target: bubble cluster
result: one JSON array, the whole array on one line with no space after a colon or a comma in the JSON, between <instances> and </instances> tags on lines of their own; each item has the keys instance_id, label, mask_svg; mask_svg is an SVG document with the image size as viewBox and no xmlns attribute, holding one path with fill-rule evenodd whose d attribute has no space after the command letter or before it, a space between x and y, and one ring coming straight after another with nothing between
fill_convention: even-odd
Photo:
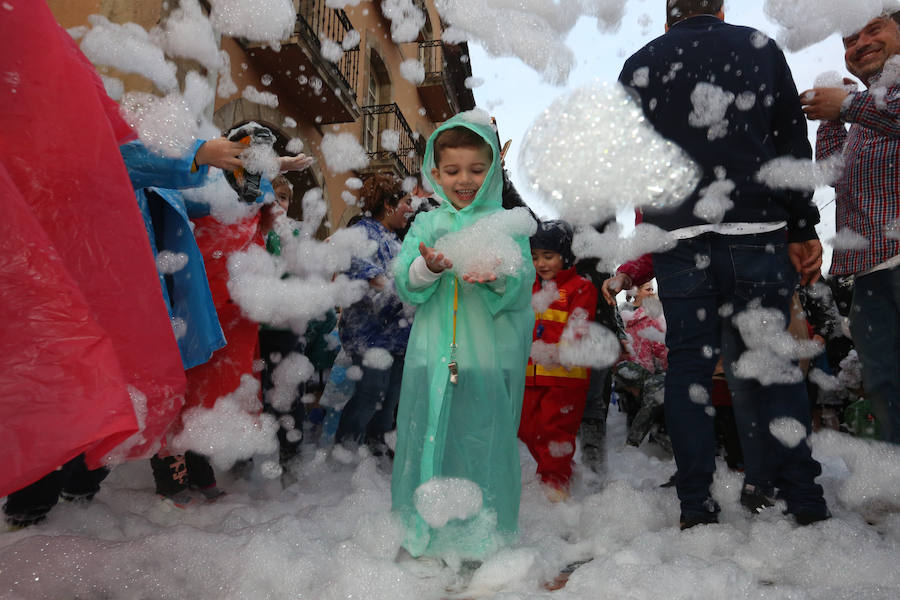
<instances>
[{"instance_id":1,"label":"bubble cluster","mask_svg":"<svg viewBox=\"0 0 900 600\"><path fill-rule=\"evenodd\" d=\"M526 135L519 160L527 180L535 191L565 219L575 224L590 224L604 221L623 209L634 206L670 207L678 204L693 191L700 177L700 169L679 147L660 136L646 120L641 109L620 84L594 82L559 98L539 116Z\"/></svg>"}]
</instances>

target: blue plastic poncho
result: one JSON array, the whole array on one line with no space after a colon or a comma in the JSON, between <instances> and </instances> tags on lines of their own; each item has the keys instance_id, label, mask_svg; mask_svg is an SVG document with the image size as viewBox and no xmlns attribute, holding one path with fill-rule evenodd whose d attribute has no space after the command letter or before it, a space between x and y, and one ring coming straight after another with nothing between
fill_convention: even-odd
<instances>
[{"instance_id":1,"label":"blue plastic poncho","mask_svg":"<svg viewBox=\"0 0 900 600\"><path fill-rule=\"evenodd\" d=\"M392 506L408 528L403 545L413 555L449 555L479 560L516 536L521 487L517 436L534 315L530 305L533 276L528 237L516 238L524 259L524 267L516 277L506 276L491 284L471 284L458 280L459 301L456 334L459 375L457 384L450 383L448 364L451 358L455 274L448 272L427 288L414 290L409 287L409 269L423 242L431 248L443 234L460 230L502 209L502 177L496 131L477 114L465 113L448 120L429 138L423 171L444 202L437 209L418 215L405 239L395 265L396 286L401 299L418 307L408 346L397 423L398 435L392 482ZM493 150L493 163L472 205L456 210L430 176L433 165L433 141L441 131L456 126L464 126L480 134ZM443 527L431 528L416 509L415 496L418 486L435 478L461 478L477 483L483 494L482 510L469 518L451 520Z\"/></svg>"}]
</instances>

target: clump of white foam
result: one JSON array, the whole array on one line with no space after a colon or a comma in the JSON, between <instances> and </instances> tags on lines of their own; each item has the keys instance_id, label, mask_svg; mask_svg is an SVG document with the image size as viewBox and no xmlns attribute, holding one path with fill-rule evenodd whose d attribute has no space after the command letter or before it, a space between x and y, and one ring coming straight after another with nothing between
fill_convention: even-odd
<instances>
[{"instance_id":1,"label":"clump of white foam","mask_svg":"<svg viewBox=\"0 0 900 600\"><path fill-rule=\"evenodd\" d=\"M141 75L153 82L162 92L170 92L179 88L176 74L177 68L175 64L166 60L162 49L151 38L148 32L142 27L134 23L116 24L101 15L91 15L88 19L92 26L82 38L80 46L83 53L95 64L113 67L124 73L133 73Z\"/></svg>"},{"instance_id":2,"label":"clump of white foam","mask_svg":"<svg viewBox=\"0 0 900 600\"><path fill-rule=\"evenodd\" d=\"M209 20L204 14L197 0L181 0L176 9L171 12L161 26L151 31L151 35L168 56L186 58L196 60L209 71L218 71L222 66L222 59L216 40L215 33Z\"/></svg>"},{"instance_id":3,"label":"clump of white foam","mask_svg":"<svg viewBox=\"0 0 900 600\"><path fill-rule=\"evenodd\" d=\"M727 136L729 122L725 117L728 109L735 99L735 95L714 84L703 82L699 82L691 94L693 109L688 118L690 126L707 129L707 138L711 141Z\"/></svg>"},{"instance_id":4,"label":"clump of white foam","mask_svg":"<svg viewBox=\"0 0 900 600\"><path fill-rule=\"evenodd\" d=\"M172 274L181 270L187 265L189 259L187 254L182 252L174 252L167 250L162 250L157 254L156 261L158 271L163 274Z\"/></svg>"},{"instance_id":5,"label":"clump of white foam","mask_svg":"<svg viewBox=\"0 0 900 600\"><path fill-rule=\"evenodd\" d=\"M411 0L381 0L381 12L391 23L391 36L393 41L398 44L411 42L415 41L426 22L425 13Z\"/></svg>"},{"instance_id":6,"label":"clump of white foam","mask_svg":"<svg viewBox=\"0 0 900 600\"><path fill-rule=\"evenodd\" d=\"M243 375L240 386L233 392L219 398L211 409L196 406L183 412L183 430L172 438L170 446L176 451L192 450L208 457L217 469L227 469L239 460L247 459L257 454L270 454L279 448L275 434L279 425L271 415L260 413L259 391L260 387L258 380L251 375Z\"/></svg>"},{"instance_id":7,"label":"clump of white foam","mask_svg":"<svg viewBox=\"0 0 900 600\"><path fill-rule=\"evenodd\" d=\"M425 67L418 59L405 59L400 66L400 71L403 78L415 85L421 84L425 78Z\"/></svg>"},{"instance_id":8,"label":"clump of white foam","mask_svg":"<svg viewBox=\"0 0 900 600\"><path fill-rule=\"evenodd\" d=\"M844 37L851 35L862 29L870 20L884 13L900 10L900 3L896 0L859 0L852 2L841 0L766 0L764 8L767 16L781 26L777 36L778 41L790 51L797 51L823 40L836 32Z\"/></svg>"},{"instance_id":9,"label":"clump of white foam","mask_svg":"<svg viewBox=\"0 0 900 600\"><path fill-rule=\"evenodd\" d=\"M522 250L515 238L529 237L536 231L536 223L527 210L522 207L507 211L498 211L461 230L444 235L435 242L435 248L453 263L452 271L460 276L470 273L492 273L498 276L513 276L519 273L524 265Z\"/></svg>"},{"instance_id":10,"label":"clump of white foam","mask_svg":"<svg viewBox=\"0 0 900 600\"><path fill-rule=\"evenodd\" d=\"M400 132L396 130L386 129L381 132L380 137L382 149L392 152L397 152L400 148Z\"/></svg>"},{"instance_id":11,"label":"clump of white foam","mask_svg":"<svg viewBox=\"0 0 900 600\"><path fill-rule=\"evenodd\" d=\"M292 2L288 0L211 0L210 20L215 30L225 36L237 38L244 38L251 41L268 43L277 49L280 41L286 39L293 33L296 16Z\"/></svg>"},{"instance_id":12,"label":"clump of white foam","mask_svg":"<svg viewBox=\"0 0 900 600\"><path fill-rule=\"evenodd\" d=\"M186 200L208 205L212 217L221 222L227 224L237 223L251 216L258 210L258 206L241 201L237 193L229 184L220 170L215 168L210 168L210 174L204 186L182 190L182 193Z\"/></svg>"},{"instance_id":13,"label":"clump of white foam","mask_svg":"<svg viewBox=\"0 0 900 600\"><path fill-rule=\"evenodd\" d=\"M811 436L810 441L815 455L838 456L844 460L850 475L839 482L837 496L841 503L850 509L868 511L886 510L895 512L900 511L900 498L897 493L900 488L900 451L896 445L854 437L834 431L825 429Z\"/></svg>"},{"instance_id":14,"label":"clump of white foam","mask_svg":"<svg viewBox=\"0 0 900 600\"><path fill-rule=\"evenodd\" d=\"M276 94L270 92L266 92L258 90L252 85L248 85L244 89L241 96L251 102L268 106L276 109L280 103Z\"/></svg>"},{"instance_id":15,"label":"clump of white foam","mask_svg":"<svg viewBox=\"0 0 900 600\"><path fill-rule=\"evenodd\" d=\"M559 294L555 280L542 281L542 286L540 291L533 293L532 298L532 307L536 313L540 314L546 311L552 303L559 299Z\"/></svg>"},{"instance_id":16,"label":"clump of white foam","mask_svg":"<svg viewBox=\"0 0 900 600\"><path fill-rule=\"evenodd\" d=\"M646 120L642 110L620 84L593 82L558 99L537 118L524 139L519 162L532 189L559 212L563 219L576 224L589 224L605 221L623 209L635 206L672 207L682 202L694 189L700 178L700 169L679 147L661 137Z\"/></svg>"},{"instance_id":17,"label":"clump of white foam","mask_svg":"<svg viewBox=\"0 0 900 600\"><path fill-rule=\"evenodd\" d=\"M824 160L815 162L808 160L785 156L774 159L764 164L757 173L756 179L772 189L788 189L812 191L820 187L833 185L840 175L843 168L843 157L838 154Z\"/></svg>"},{"instance_id":18,"label":"clump of white foam","mask_svg":"<svg viewBox=\"0 0 900 600\"><path fill-rule=\"evenodd\" d=\"M808 435L806 427L796 419L789 417L780 417L773 420L769 423L769 430L773 437L774 437L786 447L793 448L800 444Z\"/></svg>"},{"instance_id":19,"label":"clump of white foam","mask_svg":"<svg viewBox=\"0 0 900 600\"><path fill-rule=\"evenodd\" d=\"M337 43L324 35L320 37L320 50L322 57L331 62L338 63L342 60L344 50L341 44Z\"/></svg>"},{"instance_id":20,"label":"clump of white foam","mask_svg":"<svg viewBox=\"0 0 900 600\"><path fill-rule=\"evenodd\" d=\"M651 252L663 252L674 247L677 241L670 233L654 225L643 223L637 225L629 237L621 238L622 228L619 223L612 223L601 233L590 227L581 227L577 229L573 239L572 252L577 258L599 258L598 270L612 272L621 264Z\"/></svg>"},{"instance_id":21,"label":"clump of white foam","mask_svg":"<svg viewBox=\"0 0 900 600\"><path fill-rule=\"evenodd\" d=\"M577 366L595 368L606 368L615 363L619 356L620 346L617 336L607 328L597 323L590 321L590 317L584 309L576 308L570 315L558 345L559 357L559 363L568 367Z\"/></svg>"},{"instance_id":22,"label":"clump of white foam","mask_svg":"<svg viewBox=\"0 0 900 600\"><path fill-rule=\"evenodd\" d=\"M363 168L369 163L368 155L355 136L350 133L345 132L337 134L327 133L323 136L320 148L328 168L334 173L340 173Z\"/></svg>"},{"instance_id":23,"label":"clump of white foam","mask_svg":"<svg viewBox=\"0 0 900 600\"><path fill-rule=\"evenodd\" d=\"M481 489L475 482L460 478L440 478L436 477L422 484L416 489L414 497L414 504L418 512L430 527L437 528L445 526L450 520L456 519L465 520L477 514L482 508L483 498Z\"/></svg>"},{"instance_id":24,"label":"clump of white foam","mask_svg":"<svg viewBox=\"0 0 900 600\"><path fill-rule=\"evenodd\" d=\"M390 369L394 361L393 357L389 351L383 348L369 348L364 352L362 362L363 366L379 370L385 370Z\"/></svg>"},{"instance_id":25,"label":"clump of white foam","mask_svg":"<svg viewBox=\"0 0 900 600\"><path fill-rule=\"evenodd\" d=\"M297 352L291 352L279 361L272 373L273 388L266 392L266 401L281 413L289 412L294 401L299 394L299 385L313 377L315 369L307 357Z\"/></svg>"},{"instance_id":26,"label":"clump of white foam","mask_svg":"<svg viewBox=\"0 0 900 600\"><path fill-rule=\"evenodd\" d=\"M821 352L822 346L816 341L794 339L786 329L785 317L779 310L765 308L750 308L733 318L747 348L734 365L735 372L739 377L756 379L764 385L796 383L803 380L803 373L793 361L814 357Z\"/></svg>"},{"instance_id":27,"label":"clump of white foam","mask_svg":"<svg viewBox=\"0 0 900 600\"><path fill-rule=\"evenodd\" d=\"M830 238L827 242L836 250L863 250L869 247L870 241L864 236L848 228L844 228L837 231L834 237Z\"/></svg>"}]
</instances>

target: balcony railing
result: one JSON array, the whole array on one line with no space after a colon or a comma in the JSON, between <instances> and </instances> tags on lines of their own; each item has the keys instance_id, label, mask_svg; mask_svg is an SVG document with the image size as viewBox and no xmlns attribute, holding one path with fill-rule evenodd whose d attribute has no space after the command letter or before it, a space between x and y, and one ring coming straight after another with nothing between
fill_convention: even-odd
<instances>
[{"instance_id":1,"label":"balcony railing","mask_svg":"<svg viewBox=\"0 0 900 600\"><path fill-rule=\"evenodd\" d=\"M364 116L364 131L375 131L376 137L373 148L367 148L368 154L372 162L371 167L376 169L382 167L389 166L393 168L401 175L405 177L417 174L421 169L421 163L425 148L425 141L419 136L414 134L396 102L391 104L365 106L361 108L361 112ZM399 133L399 142L396 149L387 149L383 147L382 133L389 130Z\"/></svg>"},{"instance_id":2,"label":"balcony railing","mask_svg":"<svg viewBox=\"0 0 900 600\"><path fill-rule=\"evenodd\" d=\"M345 36L354 29L344 10L327 7L325 0L299 0L298 17L296 24L295 34L303 38L313 47L321 51L321 39L328 39L340 45L343 43ZM337 63L327 62L331 65L334 75L345 84L349 93L355 95L359 66L359 45L349 50L344 50L341 60Z\"/></svg>"},{"instance_id":3,"label":"balcony railing","mask_svg":"<svg viewBox=\"0 0 900 600\"><path fill-rule=\"evenodd\" d=\"M442 121L462 110L469 110L474 107L474 97L470 89L465 87L465 79L471 76L471 68L466 57L468 50L464 45L445 45L441 40L428 40L418 42L418 59L424 65L425 77L419 88L420 95L433 120Z\"/></svg>"}]
</instances>

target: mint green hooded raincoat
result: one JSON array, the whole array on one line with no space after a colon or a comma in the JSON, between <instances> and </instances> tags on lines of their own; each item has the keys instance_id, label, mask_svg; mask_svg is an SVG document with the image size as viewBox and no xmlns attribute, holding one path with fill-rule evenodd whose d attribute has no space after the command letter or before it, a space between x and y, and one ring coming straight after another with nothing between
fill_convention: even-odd
<instances>
[{"instance_id":1,"label":"mint green hooded raincoat","mask_svg":"<svg viewBox=\"0 0 900 600\"><path fill-rule=\"evenodd\" d=\"M448 364L451 360L455 274L447 272L427 289L409 288L409 267L419 254L420 241L432 248L442 235L460 230L493 213L502 210L502 175L496 131L465 112L445 122L429 139L422 171L444 201L439 208L416 217L395 263L396 287L402 300L418 307L407 350L397 422L398 437L392 477L392 506L407 528L404 546L413 556L457 556L463 559L481 559L516 537L521 487L517 436L534 318L531 306L531 287L534 277L528 237L515 238L524 257L524 267L516 277L507 276L489 284L470 284L458 279L457 360L459 367L458 384L450 383ZM458 211L431 177L434 139L442 130L462 125L480 134L493 149L493 161L485 180L472 204ZM430 527L415 509L414 497L417 487L433 478L463 478L477 483L483 494L483 510L466 520L456 519L437 529Z\"/></svg>"}]
</instances>

